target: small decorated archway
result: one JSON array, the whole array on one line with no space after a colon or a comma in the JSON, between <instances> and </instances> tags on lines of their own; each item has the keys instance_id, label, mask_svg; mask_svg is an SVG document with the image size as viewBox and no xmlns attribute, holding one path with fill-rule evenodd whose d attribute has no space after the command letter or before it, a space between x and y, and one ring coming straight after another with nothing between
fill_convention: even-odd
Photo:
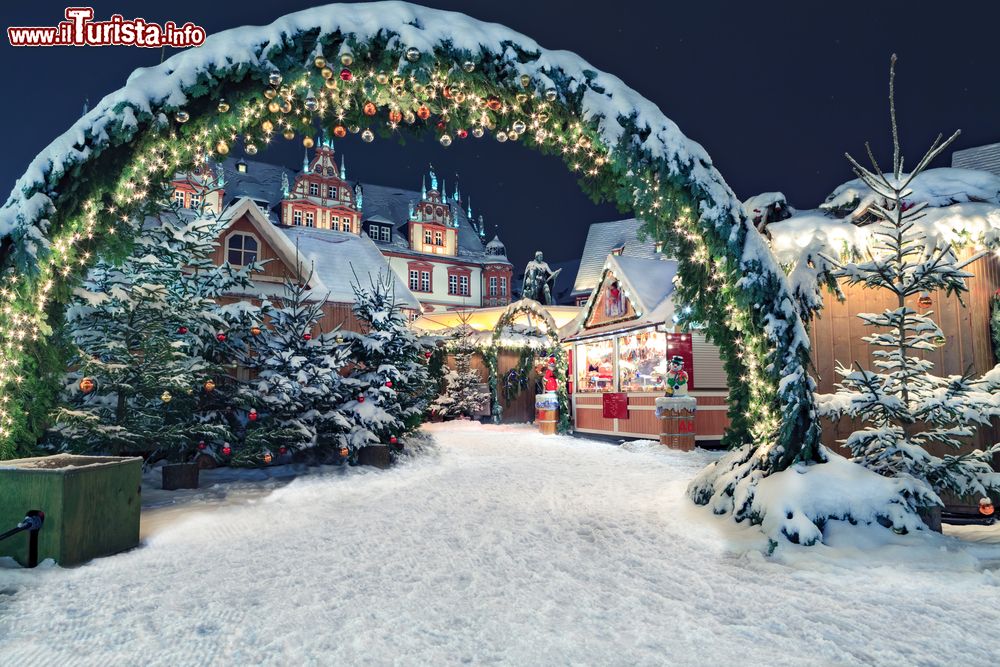
<instances>
[{"instance_id":1,"label":"small decorated archway","mask_svg":"<svg viewBox=\"0 0 1000 667\"><path fill-rule=\"evenodd\" d=\"M251 156L271 141L288 140L310 144L318 126L335 137L356 132L367 142L405 132L434 132L443 145L483 137L523 143L563 158L591 194L634 211L679 262L678 299L691 304L690 319L702 323L725 354L731 392L729 446L747 445L732 464L767 473L800 461L821 461L808 364L809 342L783 271L701 146L687 138L657 107L613 76L599 71L571 53L547 50L517 32L461 15L397 2L324 6L288 15L265 27L244 27L222 32L152 68L135 71L123 88L107 96L31 162L0 215L0 458L13 456L31 446L46 424L62 365L59 336L63 305L71 289L98 256L122 256L150 200L162 196L163 187L175 172L194 169L240 145ZM701 490L694 493L703 502L705 493L732 496L732 489Z\"/></svg>"}]
</instances>

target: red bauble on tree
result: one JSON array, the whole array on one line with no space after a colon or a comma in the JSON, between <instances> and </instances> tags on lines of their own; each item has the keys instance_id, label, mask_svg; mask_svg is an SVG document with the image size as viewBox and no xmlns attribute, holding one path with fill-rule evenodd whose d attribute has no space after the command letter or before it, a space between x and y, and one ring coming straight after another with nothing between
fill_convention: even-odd
<instances>
[{"instance_id":1,"label":"red bauble on tree","mask_svg":"<svg viewBox=\"0 0 1000 667\"><path fill-rule=\"evenodd\" d=\"M248 418L251 422L255 422L258 418L258 414L256 410L252 408L249 412L248 414Z\"/></svg>"},{"instance_id":2,"label":"red bauble on tree","mask_svg":"<svg viewBox=\"0 0 1000 667\"><path fill-rule=\"evenodd\" d=\"M225 342L227 338L227 337L226 333L222 332L218 332L216 335L216 339L220 342Z\"/></svg>"},{"instance_id":3,"label":"red bauble on tree","mask_svg":"<svg viewBox=\"0 0 1000 667\"><path fill-rule=\"evenodd\" d=\"M312 336L311 333L307 332L303 334L302 338L306 341L307 341L311 340Z\"/></svg>"},{"instance_id":4,"label":"red bauble on tree","mask_svg":"<svg viewBox=\"0 0 1000 667\"><path fill-rule=\"evenodd\" d=\"M384 385L388 388L392 388L393 387L393 383L391 380L387 380Z\"/></svg>"},{"instance_id":5,"label":"red bauble on tree","mask_svg":"<svg viewBox=\"0 0 1000 667\"><path fill-rule=\"evenodd\" d=\"M357 402L360 403L366 402L365 401L365 396L363 395L359 395L357 398Z\"/></svg>"},{"instance_id":6,"label":"red bauble on tree","mask_svg":"<svg viewBox=\"0 0 1000 667\"><path fill-rule=\"evenodd\" d=\"M208 447L204 441L200 441L197 445L198 450L204 450Z\"/></svg>"},{"instance_id":7,"label":"red bauble on tree","mask_svg":"<svg viewBox=\"0 0 1000 667\"><path fill-rule=\"evenodd\" d=\"M390 444L392 444L394 445L398 443L398 438L395 436L391 436L389 439Z\"/></svg>"},{"instance_id":8,"label":"red bauble on tree","mask_svg":"<svg viewBox=\"0 0 1000 667\"><path fill-rule=\"evenodd\" d=\"M468 137L468 131L464 129L459 129L456 133L457 135L460 139L464 139Z\"/></svg>"},{"instance_id":9,"label":"red bauble on tree","mask_svg":"<svg viewBox=\"0 0 1000 667\"><path fill-rule=\"evenodd\" d=\"M345 67L340 72L340 76L341 80L346 81L350 81L354 78L351 70Z\"/></svg>"},{"instance_id":10,"label":"red bauble on tree","mask_svg":"<svg viewBox=\"0 0 1000 667\"><path fill-rule=\"evenodd\" d=\"M285 446L281 446L279 449L279 454L283 455L287 453L288 450L287 449Z\"/></svg>"},{"instance_id":11,"label":"red bauble on tree","mask_svg":"<svg viewBox=\"0 0 1000 667\"><path fill-rule=\"evenodd\" d=\"M224 443L223 447L222 447L221 451L224 456L230 456L232 452L231 445L230 447L229 443Z\"/></svg>"},{"instance_id":12,"label":"red bauble on tree","mask_svg":"<svg viewBox=\"0 0 1000 667\"><path fill-rule=\"evenodd\" d=\"M432 352L428 351L426 351L425 354L425 358L429 359L432 355Z\"/></svg>"},{"instance_id":13,"label":"red bauble on tree","mask_svg":"<svg viewBox=\"0 0 1000 667\"><path fill-rule=\"evenodd\" d=\"M178 334L183 335L188 333L188 329L187 327L182 325L178 327L177 332Z\"/></svg>"}]
</instances>

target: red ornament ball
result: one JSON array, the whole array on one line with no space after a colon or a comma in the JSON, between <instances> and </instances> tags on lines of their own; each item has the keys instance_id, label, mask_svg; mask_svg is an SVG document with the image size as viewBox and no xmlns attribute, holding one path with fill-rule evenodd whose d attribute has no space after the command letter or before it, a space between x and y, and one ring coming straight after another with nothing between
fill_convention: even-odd
<instances>
[{"instance_id":1,"label":"red ornament ball","mask_svg":"<svg viewBox=\"0 0 1000 667\"><path fill-rule=\"evenodd\" d=\"M279 448L279 454L283 455L287 453L287 448L283 446Z\"/></svg>"},{"instance_id":2,"label":"red ornament ball","mask_svg":"<svg viewBox=\"0 0 1000 667\"><path fill-rule=\"evenodd\" d=\"M251 422L256 421L258 417L258 413L255 409L251 409L248 414L248 418Z\"/></svg>"},{"instance_id":3,"label":"red ornament ball","mask_svg":"<svg viewBox=\"0 0 1000 667\"><path fill-rule=\"evenodd\" d=\"M445 122L443 121L439 121L436 126L438 130L442 131L446 130L447 126Z\"/></svg>"},{"instance_id":4,"label":"red ornament ball","mask_svg":"<svg viewBox=\"0 0 1000 667\"><path fill-rule=\"evenodd\" d=\"M398 443L398 438L395 436L391 436L389 440L391 445L392 444L394 445Z\"/></svg>"},{"instance_id":5,"label":"red ornament ball","mask_svg":"<svg viewBox=\"0 0 1000 667\"><path fill-rule=\"evenodd\" d=\"M227 338L227 336L224 332L221 332L217 333L216 338L219 342L225 342Z\"/></svg>"},{"instance_id":6,"label":"red ornament ball","mask_svg":"<svg viewBox=\"0 0 1000 667\"><path fill-rule=\"evenodd\" d=\"M418 109L417 113L418 117L424 120L428 119L431 114L430 110L427 106L422 105Z\"/></svg>"},{"instance_id":7,"label":"red ornament ball","mask_svg":"<svg viewBox=\"0 0 1000 667\"><path fill-rule=\"evenodd\" d=\"M179 326L177 330L177 333L181 335L188 333L188 328L184 326Z\"/></svg>"},{"instance_id":8,"label":"red ornament ball","mask_svg":"<svg viewBox=\"0 0 1000 667\"><path fill-rule=\"evenodd\" d=\"M197 446L198 450L202 450L206 449L207 445L204 441L200 441Z\"/></svg>"},{"instance_id":9,"label":"red ornament ball","mask_svg":"<svg viewBox=\"0 0 1000 667\"><path fill-rule=\"evenodd\" d=\"M351 70L345 67L340 72L340 76L341 80L345 81L350 81L354 78Z\"/></svg>"},{"instance_id":10,"label":"red ornament ball","mask_svg":"<svg viewBox=\"0 0 1000 667\"><path fill-rule=\"evenodd\" d=\"M224 444L221 451L224 456L230 456L232 452L232 450L228 443Z\"/></svg>"},{"instance_id":11,"label":"red ornament ball","mask_svg":"<svg viewBox=\"0 0 1000 667\"><path fill-rule=\"evenodd\" d=\"M389 381L386 381L385 385L387 388L391 388L393 387L393 383L391 380L387 380Z\"/></svg>"},{"instance_id":12,"label":"red ornament ball","mask_svg":"<svg viewBox=\"0 0 1000 667\"><path fill-rule=\"evenodd\" d=\"M346 136L347 132L345 127L341 125L335 126L333 131L334 135L338 138L342 138Z\"/></svg>"},{"instance_id":13,"label":"red ornament ball","mask_svg":"<svg viewBox=\"0 0 1000 667\"><path fill-rule=\"evenodd\" d=\"M359 395L357 398L357 402L360 403L366 402L365 401L365 396L363 395Z\"/></svg>"},{"instance_id":14,"label":"red ornament ball","mask_svg":"<svg viewBox=\"0 0 1000 667\"><path fill-rule=\"evenodd\" d=\"M425 358L427 358L429 359L432 355L433 354L429 351L425 352Z\"/></svg>"},{"instance_id":15,"label":"red ornament ball","mask_svg":"<svg viewBox=\"0 0 1000 667\"><path fill-rule=\"evenodd\" d=\"M467 138L468 134L469 134L467 130L463 129L459 129L456 134L460 139L464 139Z\"/></svg>"},{"instance_id":16,"label":"red ornament ball","mask_svg":"<svg viewBox=\"0 0 1000 667\"><path fill-rule=\"evenodd\" d=\"M307 332L303 334L303 338L306 342L307 341L311 340L312 336L311 333Z\"/></svg>"},{"instance_id":17,"label":"red ornament ball","mask_svg":"<svg viewBox=\"0 0 1000 667\"><path fill-rule=\"evenodd\" d=\"M377 107L373 102L369 101L364 104L363 109L364 114L368 116L374 116L377 111Z\"/></svg>"},{"instance_id":18,"label":"red ornament ball","mask_svg":"<svg viewBox=\"0 0 1000 667\"><path fill-rule=\"evenodd\" d=\"M497 96L490 96L486 102L488 108L494 111L499 111L503 105Z\"/></svg>"},{"instance_id":19,"label":"red ornament ball","mask_svg":"<svg viewBox=\"0 0 1000 667\"><path fill-rule=\"evenodd\" d=\"M389 117L390 121L394 123L398 123L402 121L403 116L401 111L397 110L391 110L389 113Z\"/></svg>"}]
</instances>

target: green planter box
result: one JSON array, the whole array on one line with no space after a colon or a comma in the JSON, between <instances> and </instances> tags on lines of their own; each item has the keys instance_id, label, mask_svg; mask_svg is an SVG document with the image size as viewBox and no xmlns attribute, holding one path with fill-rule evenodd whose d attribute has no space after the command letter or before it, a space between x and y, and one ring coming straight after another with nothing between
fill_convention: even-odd
<instances>
[{"instance_id":1,"label":"green planter box","mask_svg":"<svg viewBox=\"0 0 1000 667\"><path fill-rule=\"evenodd\" d=\"M76 565L97 557L113 554L136 546L139 541L141 458L60 455L0 461L0 532L17 525L28 510L41 510L45 515L44 525L39 533L38 562L50 557L64 567ZM0 542L0 556L11 556L24 566L28 561L28 533L21 533Z\"/></svg>"}]
</instances>

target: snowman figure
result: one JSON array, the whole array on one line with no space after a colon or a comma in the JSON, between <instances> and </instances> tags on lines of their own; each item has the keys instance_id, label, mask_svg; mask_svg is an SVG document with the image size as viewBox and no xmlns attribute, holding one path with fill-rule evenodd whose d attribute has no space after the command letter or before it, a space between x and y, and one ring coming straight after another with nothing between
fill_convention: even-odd
<instances>
[{"instance_id":1,"label":"snowman figure","mask_svg":"<svg viewBox=\"0 0 1000 667\"><path fill-rule=\"evenodd\" d=\"M666 396L686 396L688 391L688 375L684 368L684 362L683 357L675 355L670 360L666 380Z\"/></svg>"}]
</instances>

